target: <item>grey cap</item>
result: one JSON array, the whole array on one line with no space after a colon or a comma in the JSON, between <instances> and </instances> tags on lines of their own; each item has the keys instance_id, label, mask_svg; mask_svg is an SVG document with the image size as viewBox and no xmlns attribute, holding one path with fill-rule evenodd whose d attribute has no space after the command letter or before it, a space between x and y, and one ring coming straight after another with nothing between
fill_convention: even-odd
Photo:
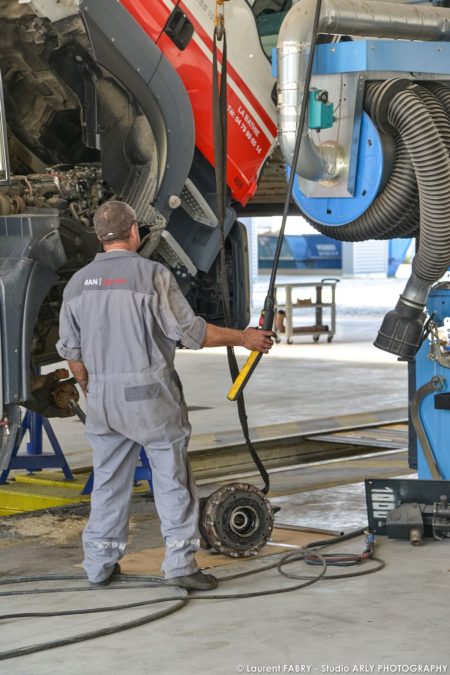
<instances>
[{"instance_id":1,"label":"grey cap","mask_svg":"<svg viewBox=\"0 0 450 675\"><path fill-rule=\"evenodd\" d=\"M103 242L108 242L116 240L125 240L129 238L131 226L136 220L136 213L127 203L116 200L109 200L101 205L95 212L93 220L95 230L99 240Z\"/></svg>"}]
</instances>

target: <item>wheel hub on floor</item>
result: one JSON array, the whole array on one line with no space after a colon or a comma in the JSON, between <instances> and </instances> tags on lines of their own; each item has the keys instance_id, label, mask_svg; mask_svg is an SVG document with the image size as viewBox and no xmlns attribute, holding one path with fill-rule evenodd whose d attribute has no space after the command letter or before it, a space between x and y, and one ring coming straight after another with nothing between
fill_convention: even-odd
<instances>
[{"instance_id":1,"label":"wheel hub on floor","mask_svg":"<svg viewBox=\"0 0 450 675\"><path fill-rule=\"evenodd\" d=\"M269 538L272 531L274 522L273 511L270 503L263 493L254 486L243 483L232 483L222 487L211 495L204 504L201 519L201 531L208 544L225 555L232 557L247 557L255 555L265 544Z\"/></svg>"}]
</instances>

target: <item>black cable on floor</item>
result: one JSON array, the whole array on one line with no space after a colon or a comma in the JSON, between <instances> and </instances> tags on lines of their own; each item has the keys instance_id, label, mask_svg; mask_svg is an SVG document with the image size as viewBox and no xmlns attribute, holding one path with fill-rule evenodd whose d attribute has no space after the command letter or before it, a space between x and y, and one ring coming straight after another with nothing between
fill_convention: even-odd
<instances>
[{"instance_id":1,"label":"black cable on floor","mask_svg":"<svg viewBox=\"0 0 450 675\"><path fill-rule=\"evenodd\" d=\"M117 633L147 624L174 613L193 600L245 599L272 595L295 591L312 585L321 579L341 579L360 576L377 572L385 566L383 561L373 556L373 541L362 555L350 554L320 554L317 550L361 535L365 530L357 530L340 537L314 542L284 554L274 563L260 567L258 569L221 577L220 583L261 573L276 568L279 573L288 578L299 580L303 583L285 587L245 593L221 594L188 594L186 590L179 587L172 587L173 594L165 597L118 605L79 610L60 610L53 612L28 612L0 615L0 620L10 620L22 618L39 618L112 612L168 602L175 603L168 608L132 621L66 638L6 651L0 653L0 660L5 660L77 643ZM326 575L328 566L336 555L339 560L345 559L350 564L357 564L365 560L372 560L376 562L376 566L354 572ZM0 596L4 596L47 593L76 592L90 590L122 590L123 578L119 584L102 589L89 587L56 589L35 589L1 592ZM62 581L83 579L85 575L43 575L32 577L20 577L0 580L0 585L6 585L47 581ZM165 587L164 580L158 576L127 575L125 584L127 589ZM286 572L285 566L294 562L303 561L308 562L308 558L316 564L320 564L320 569L316 575L299 575Z\"/></svg>"},{"instance_id":2,"label":"black cable on floor","mask_svg":"<svg viewBox=\"0 0 450 675\"><path fill-rule=\"evenodd\" d=\"M175 603L170 607L151 614L116 626L112 626L62 639L15 649L6 651L0 653L0 661L40 652L59 647L66 646L113 634L141 626L169 615L181 609L189 600L189 596L185 590L174 587L174 591L179 591L179 597L176 596L169 599ZM150 602L153 604L169 600L158 599ZM109 610L114 612L114 607Z\"/></svg>"}]
</instances>

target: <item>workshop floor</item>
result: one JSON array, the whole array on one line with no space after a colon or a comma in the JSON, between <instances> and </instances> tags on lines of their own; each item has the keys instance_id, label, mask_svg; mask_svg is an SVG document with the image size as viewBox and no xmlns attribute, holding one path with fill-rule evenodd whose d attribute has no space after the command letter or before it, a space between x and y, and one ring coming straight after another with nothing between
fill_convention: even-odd
<instances>
[{"instance_id":1,"label":"workshop floor","mask_svg":"<svg viewBox=\"0 0 450 675\"><path fill-rule=\"evenodd\" d=\"M420 672L407 666L443 666L441 670L426 672L445 672L449 661L447 620L450 542L428 542L422 547L378 538L376 554L386 562L386 568L375 574L352 579L321 581L303 590L252 599L193 601L177 613L150 624L112 636L6 661L0 667L0 672L10 675L48 675L49 670L66 675L80 675L88 670L96 675L118 675L124 672L141 675L164 672L172 675L213 673L219 675L240 672ZM77 572L81 554L79 536L87 514L84 506L69 514L3 518L0 528L3 576ZM347 530L365 523L363 487L357 484L313 492L302 492L302 471L296 470L274 475L274 503L283 506L277 520ZM60 618L10 620L2 622L1 651L57 639L136 619L168 605L157 605L153 608ZM66 585L86 587L86 581L60 583L60 594L0 598L0 613L81 608L136 602L168 594L164 590L109 589L84 593L64 593ZM153 504L143 496L134 498L130 550L134 552L161 545ZM286 587L295 583L273 571L220 584L217 592L231 594ZM268 562L268 557L214 569L218 577L257 567ZM338 547L342 551L362 552L365 540L360 537ZM313 574L319 571L296 564L288 570L300 574ZM396 463L391 469L399 471L403 466ZM289 494L283 496L283 485Z\"/></svg>"},{"instance_id":2,"label":"workshop floor","mask_svg":"<svg viewBox=\"0 0 450 675\"><path fill-rule=\"evenodd\" d=\"M446 672L449 661L447 618L449 597L450 540L417 548L379 538L376 554L386 562L386 568L376 574L338 581L321 581L303 590L253 599L193 601L174 615L127 632L0 663L0 673L11 675L48 675L49 671L66 675L118 675L125 672L136 675L165 672L171 675L286 672L361 672L388 673L421 672L409 666L443 666L426 672ZM338 331L334 342L313 344L310 337L302 337L293 345L277 344L269 357L263 359L246 392L250 427L407 406L406 366L371 346L384 311L393 306L405 281L343 280L338 290ZM365 502L361 484L351 482L366 476L408 474L405 452L393 453L273 473L271 499L282 508L277 521L346 531L365 524ZM72 509L0 519L0 577L80 572L80 535L87 518L87 504ZM215 435L239 428L235 408L225 397L229 381L223 349L198 352L179 351L176 363L184 384L194 436ZM14 619L2 622L0 652L132 620L153 609L62 618ZM127 603L157 596L159 591L109 590L0 598L0 614ZM129 552L134 553L162 545L153 503L145 493L133 498ZM58 437L72 467L89 465L89 455L81 424L73 419L55 422ZM274 571L220 584L219 593L236 593L286 587L293 583ZM362 552L365 542L361 537L341 546L345 551ZM267 558L233 565L233 573L266 563ZM324 480L340 483L345 472L350 485L323 489ZM254 292L259 298L268 282L261 278ZM214 571L220 576L230 573L229 566ZM214 488L202 485L202 494L209 494ZM293 565L292 570L304 574L302 566Z\"/></svg>"}]
</instances>

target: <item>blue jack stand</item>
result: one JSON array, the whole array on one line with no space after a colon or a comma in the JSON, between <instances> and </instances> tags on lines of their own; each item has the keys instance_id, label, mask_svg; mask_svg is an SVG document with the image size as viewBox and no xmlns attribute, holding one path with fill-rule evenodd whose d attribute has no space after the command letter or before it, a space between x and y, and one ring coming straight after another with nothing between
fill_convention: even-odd
<instances>
[{"instance_id":1,"label":"blue jack stand","mask_svg":"<svg viewBox=\"0 0 450 675\"><path fill-rule=\"evenodd\" d=\"M8 468L2 471L0 475L0 484L5 483L11 470L16 469L24 469L30 473L41 470L45 468L62 468L66 480L73 480L74 478L53 430L48 418L42 416L34 412L28 410L25 415L18 431L16 442L9 463ZM50 442L54 454L43 453L43 432L44 430ZM27 430L29 433L29 440L27 444L25 455L18 455L19 450Z\"/></svg>"},{"instance_id":2,"label":"blue jack stand","mask_svg":"<svg viewBox=\"0 0 450 675\"><path fill-rule=\"evenodd\" d=\"M146 454L143 447L141 448L139 456L140 464L136 467L134 475L134 483L144 480L148 481L150 493L153 493L152 476L152 471ZM92 471L82 491L81 495L87 495L91 494L93 488L94 472Z\"/></svg>"}]
</instances>

